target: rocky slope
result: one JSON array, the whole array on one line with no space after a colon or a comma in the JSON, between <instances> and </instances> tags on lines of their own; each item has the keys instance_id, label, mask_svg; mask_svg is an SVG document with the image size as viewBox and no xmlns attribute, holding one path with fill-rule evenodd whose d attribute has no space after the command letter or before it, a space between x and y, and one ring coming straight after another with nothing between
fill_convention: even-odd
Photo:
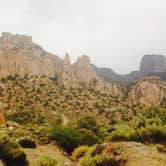
<instances>
[{"instance_id":1,"label":"rocky slope","mask_svg":"<svg viewBox=\"0 0 166 166\"><path fill-rule=\"evenodd\" d=\"M147 146L141 143L135 142L105 142L107 143L99 144L94 146L90 149L88 151L80 160L81 166L89 166L93 165L93 162L89 163L87 162L90 161L96 161L97 164L94 164L95 166L99 165L103 165L110 166L108 165L121 166L165 166L166 164L166 157L165 153L163 153L159 152L157 148L154 146ZM98 158L101 160L96 160L96 158Z\"/></svg>"},{"instance_id":2,"label":"rocky slope","mask_svg":"<svg viewBox=\"0 0 166 166\"><path fill-rule=\"evenodd\" d=\"M89 88L89 86L100 92L107 93L114 95L119 95L120 93L116 85L107 82L98 77L94 70L91 67L89 58L86 56L79 57L77 61L73 65L70 63L70 59L69 54L62 60L57 56L47 52L40 47L36 44L32 42L32 37L23 35L13 35L9 33L2 33L2 35L0 38L0 59L1 57L0 66L0 77L5 77L8 75L20 74L18 75L23 76L26 74L31 75L45 75L48 77L53 77L59 80L60 85L64 85L66 87L78 87L82 84L86 84Z\"/></svg>"},{"instance_id":3,"label":"rocky slope","mask_svg":"<svg viewBox=\"0 0 166 166\"><path fill-rule=\"evenodd\" d=\"M109 78L105 79L110 72L114 75L114 79L118 79L119 81L124 80L136 79L139 75L142 77L151 73L163 73L165 70L165 61L164 56L147 55L143 58L141 63L139 72L133 72L129 75L124 76L120 76L115 73L111 70L105 68L99 69L96 67L91 65L89 57L85 55L78 57L77 61L73 64L71 64L70 57L67 53L63 61L57 56L47 52L39 46L32 41L32 37L23 35L13 35L9 33L2 33L2 35L0 38L0 78L5 77L9 75L13 75L17 74L23 77L25 75L33 75L50 77L58 82L60 86L64 85L65 88L79 88L83 86L87 88L92 89L98 92L112 96L117 97L121 100L121 98L125 98L125 100L137 102L141 104L149 105L154 104L158 105L162 102L165 97L165 91L162 90L159 83L152 85L150 80L137 82L137 85L132 86L127 92L127 98L123 91L120 90L121 85L109 81L111 77L109 74ZM162 86L165 87L165 84Z\"/></svg>"},{"instance_id":4,"label":"rocky slope","mask_svg":"<svg viewBox=\"0 0 166 166\"><path fill-rule=\"evenodd\" d=\"M165 81L160 80L158 77L146 77L148 78L143 78L138 80L133 83L129 92L129 95L128 95L131 102L136 102L140 104L147 105L159 105L163 103L163 104L165 103L166 95L166 86Z\"/></svg>"}]
</instances>

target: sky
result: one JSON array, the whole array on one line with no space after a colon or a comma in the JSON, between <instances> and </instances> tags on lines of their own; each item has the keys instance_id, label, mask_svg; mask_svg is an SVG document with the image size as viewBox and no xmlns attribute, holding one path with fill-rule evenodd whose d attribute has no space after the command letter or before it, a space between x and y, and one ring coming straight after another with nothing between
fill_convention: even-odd
<instances>
[{"instance_id":1,"label":"sky","mask_svg":"<svg viewBox=\"0 0 166 166\"><path fill-rule=\"evenodd\" d=\"M0 33L5 32L10 32L16 34L26 34L32 36L34 42L40 45L49 52L53 53L62 58L64 57L67 51L70 55L73 63L78 56L85 54L89 56L91 60L91 63L95 64L100 67L109 67L121 74L129 73L130 71L138 69L140 61L144 54L159 54L166 55L166 0L0 0Z\"/></svg>"}]
</instances>

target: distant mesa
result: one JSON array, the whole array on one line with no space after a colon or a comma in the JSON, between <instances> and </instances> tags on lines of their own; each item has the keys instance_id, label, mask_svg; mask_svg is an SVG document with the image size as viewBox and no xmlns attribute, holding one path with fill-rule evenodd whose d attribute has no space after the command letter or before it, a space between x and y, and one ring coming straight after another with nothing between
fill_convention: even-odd
<instances>
[{"instance_id":1,"label":"distant mesa","mask_svg":"<svg viewBox=\"0 0 166 166\"><path fill-rule=\"evenodd\" d=\"M157 55L151 54L153 55L144 55L142 59L140 64L140 68L139 71L134 71L128 74L124 75L120 75L116 73L110 68L98 68L97 66L93 65L92 65L94 69L99 75L107 80L111 80L119 82L125 82L132 81L136 79L138 79L142 77L151 76L157 76L161 78L162 79L166 79L166 57L162 55Z\"/></svg>"}]
</instances>

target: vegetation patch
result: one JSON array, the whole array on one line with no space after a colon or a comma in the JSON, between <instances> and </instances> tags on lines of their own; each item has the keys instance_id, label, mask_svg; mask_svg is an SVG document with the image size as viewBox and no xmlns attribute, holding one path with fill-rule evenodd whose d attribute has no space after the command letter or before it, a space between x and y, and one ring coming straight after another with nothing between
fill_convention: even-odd
<instances>
[{"instance_id":1,"label":"vegetation patch","mask_svg":"<svg viewBox=\"0 0 166 166\"><path fill-rule=\"evenodd\" d=\"M82 145L80 146L75 149L74 150L72 153L72 157L75 157L73 158L78 159L84 156L87 151L88 151L89 147L90 146Z\"/></svg>"},{"instance_id":2,"label":"vegetation patch","mask_svg":"<svg viewBox=\"0 0 166 166\"><path fill-rule=\"evenodd\" d=\"M52 138L56 140L60 145L61 146L64 148L66 152L70 154L74 149L80 145L86 145L90 146L100 142L100 138L93 133L93 132L89 130L76 128L77 127L57 126L59 127L55 127L52 131Z\"/></svg>"},{"instance_id":3,"label":"vegetation patch","mask_svg":"<svg viewBox=\"0 0 166 166\"><path fill-rule=\"evenodd\" d=\"M114 125L115 131L112 132L109 138L110 140L119 141L132 141L147 142L162 143L166 141L166 109L162 108L158 108L154 107L156 108L152 108L146 109L146 111L142 113L141 113L135 117L129 122L120 124L116 124L115 127Z\"/></svg>"},{"instance_id":4,"label":"vegetation patch","mask_svg":"<svg viewBox=\"0 0 166 166\"><path fill-rule=\"evenodd\" d=\"M49 156L42 156L40 160L40 165L43 166L56 166L58 164L57 160L53 157Z\"/></svg>"},{"instance_id":5,"label":"vegetation patch","mask_svg":"<svg viewBox=\"0 0 166 166\"><path fill-rule=\"evenodd\" d=\"M96 145L92 147L91 147L85 155L80 161L81 166L118 166L120 162L120 159L116 159L116 156L114 155L114 151L110 151L112 152L110 153L105 152L105 147L102 145Z\"/></svg>"},{"instance_id":6,"label":"vegetation patch","mask_svg":"<svg viewBox=\"0 0 166 166\"><path fill-rule=\"evenodd\" d=\"M3 162L8 166L28 166L28 163L25 152L22 150L18 144L11 140L7 137L2 137L4 138L0 138L0 157Z\"/></svg>"}]
</instances>

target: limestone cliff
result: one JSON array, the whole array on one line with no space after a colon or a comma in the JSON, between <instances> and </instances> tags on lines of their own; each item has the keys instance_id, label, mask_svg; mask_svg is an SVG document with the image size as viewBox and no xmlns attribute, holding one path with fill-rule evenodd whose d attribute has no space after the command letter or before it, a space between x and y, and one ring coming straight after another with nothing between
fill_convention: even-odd
<instances>
[{"instance_id":1,"label":"limestone cliff","mask_svg":"<svg viewBox=\"0 0 166 166\"><path fill-rule=\"evenodd\" d=\"M106 93L111 95L114 96L121 96L121 94L116 84L114 83L109 82L104 80L99 77L93 69L92 64L91 66L90 60L88 56L83 55L83 56L78 58L76 62L76 63L73 64L74 73L75 73L77 80L81 83L88 86L93 89L94 88L98 91L102 93Z\"/></svg>"},{"instance_id":2,"label":"limestone cliff","mask_svg":"<svg viewBox=\"0 0 166 166\"><path fill-rule=\"evenodd\" d=\"M158 72L159 74L162 73L164 74L166 71L166 57L162 55L144 55L144 56L141 61L140 66L140 75L146 76L151 75L157 75Z\"/></svg>"},{"instance_id":3,"label":"limestone cliff","mask_svg":"<svg viewBox=\"0 0 166 166\"><path fill-rule=\"evenodd\" d=\"M63 83L65 86L66 87L77 87L79 83L75 76L75 75L72 64L71 63L69 54L66 53L65 58L63 60L62 64L63 68L63 72L62 77Z\"/></svg>"},{"instance_id":4,"label":"limestone cliff","mask_svg":"<svg viewBox=\"0 0 166 166\"><path fill-rule=\"evenodd\" d=\"M57 73L61 73L62 69L62 66L61 59L56 56L51 55L53 54L48 53L39 46L35 44L32 42L32 38L30 36L20 35L13 35L9 33L2 33L2 35L0 39L0 76L3 77L9 75L17 74L21 75L25 75L26 73L30 75L46 75L52 77L56 75Z\"/></svg>"},{"instance_id":5,"label":"limestone cliff","mask_svg":"<svg viewBox=\"0 0 166 166\"><path fill-rule=\"evenodd\" d=\"M160 105L162 101L163 101L166 96L166 87L165 82L160 80L159 78L155 77L148 77L150 78L145 78L138 80L132 85L131 90L129 93L129 98L135 102L145 105Z\"/></svg>"},{"instance_id":6,"label":"limestone cliff","mask_svg":"<svg viewBox=\"0 0 166 166\"><path fill-rule=\"evenodd\" d=\"M26 74L31 75L45 75L48 77L57 77L60 84L68 88L72 87L74 88L78 87L83 84L94 89L94 90L113 95L119 95L120 93L116 85L117 84L112 84L108 82L103 81L102 79L98 77L96 73L93 69L87 56L83 56L78 58L77 62L72 65L70 61L70 58L68 54L66 54L65 58L62 60L57 56L47 52L38 45L32 42L32 37L23 35L13 35L5 31L0 38L0 77L5 77L8 75L12 75L17 74L23 76Z\"/></svg>"}]
</instances>

